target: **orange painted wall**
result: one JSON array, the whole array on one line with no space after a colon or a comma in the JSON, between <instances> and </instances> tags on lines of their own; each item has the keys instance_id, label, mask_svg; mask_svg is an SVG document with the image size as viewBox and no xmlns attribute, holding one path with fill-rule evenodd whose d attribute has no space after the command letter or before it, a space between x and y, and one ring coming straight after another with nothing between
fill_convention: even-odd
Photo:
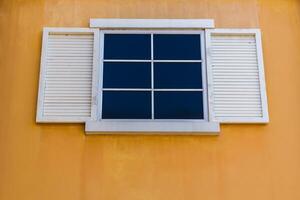
<instances>
[{"instance_id":1,"label":"orange painted wall","mask_svg":"<svg viewBox=\"0 0 300 200\"><path fill-rule=\"evenodd\" d=\"M300 1L296 0L107 0L26 0L0 0L0 170L0 200L7 200L84 200L117 200L121 199L140 200L200 200L300 200L300 26ZM267 125L221 125L221 136L85 136L83 125L71 124L35 124L35 117L41 44L41 32L43 26L68 27L88 27L89 18L106 18L215 18L216 27L258 27L262 29L265 66L270 117L271 122Z\"/></svg>"}]
</instances>

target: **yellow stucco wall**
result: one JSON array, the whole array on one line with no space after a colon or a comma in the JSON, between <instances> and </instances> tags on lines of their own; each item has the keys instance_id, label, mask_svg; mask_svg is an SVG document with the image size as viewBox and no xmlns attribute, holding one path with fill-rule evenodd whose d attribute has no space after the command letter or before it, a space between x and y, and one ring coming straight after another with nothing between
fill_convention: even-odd
<instances>
[{"instance_id":1,"label":"yellow stucco wall","mask_svg":"<svg viewBox=\"0 0 300 200\"><path fill-rule=\"evenodd\" d=\"M0 200L51 200L82 199L95 200L144 199L177 200L181 199L198 200L300 200L300 194L300 22L300 1L296 0L107 0L26 0L0 0L0 164ZM35 124L35 118L41 43L41 32L43 26L70 27L88 27L89 18L106 18L215 18L216 27L258 27L262 29L265 67L270 118L271 122L267 125L221 125L221 136L85 136L83 125L71 124Z\"/></svg>"}]
</instances>

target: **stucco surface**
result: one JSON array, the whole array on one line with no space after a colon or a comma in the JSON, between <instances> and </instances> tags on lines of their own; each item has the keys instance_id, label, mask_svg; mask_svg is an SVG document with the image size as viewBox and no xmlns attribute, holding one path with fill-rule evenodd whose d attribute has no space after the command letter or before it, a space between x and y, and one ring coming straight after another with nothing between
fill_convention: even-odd
<instances>
[{"instance_id":1,"label":"stucco surface","mask_svg":"<svg viewBox=\"0 0 300 200\"><path fill-rule=\"evenodd\" d=\"M300 194L300 53L300 1L294 0L105 0L35 0L0 0L0 179L0 200L67 200L99 199L112 200L126 199L163 200L169 199L176 200L182 199L195 200L300 200ZM262 34L270 123L266 125L222 125L220 136L99 136L85 136L84 125L72 124L35 124L35 118L40 56L42 27L88 27L89 18L213 18L217 28L261 28Z\"/></svg>"}]
</instances>

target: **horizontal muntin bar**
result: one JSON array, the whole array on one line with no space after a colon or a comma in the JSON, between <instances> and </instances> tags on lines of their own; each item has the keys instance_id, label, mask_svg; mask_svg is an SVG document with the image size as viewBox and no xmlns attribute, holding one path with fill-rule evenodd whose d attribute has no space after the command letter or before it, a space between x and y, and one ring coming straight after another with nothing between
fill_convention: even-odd
<instances>
[{"instance_id":1,"label":"horizontal muntin bar","mask_svg":"<svg viewBox=\"0 0 300 200\"><path fill-rule=\"evenodd\" d=\"M132 60L128 59L128 60L123 59L117 60L119 59L105 59L101 61L106 62L155 62L153 63L158 62L175 62L175 63L177 62L182 63L180 62L189 63L195 63L202 62L202 60Z\"/></svg>"},{"instance_id":2,"label":"horizontal muntin bar","mask_svg":"<svg viewBox=\"0 0 300 200\"><path fill-rule=\"evenodd\" d=\"M204 91L204 89L154 89L148 88L150 89L146 88L104 88L101 90L106 91L153 91L151 90L156 91Z\"/></svg>"}]
</instances>

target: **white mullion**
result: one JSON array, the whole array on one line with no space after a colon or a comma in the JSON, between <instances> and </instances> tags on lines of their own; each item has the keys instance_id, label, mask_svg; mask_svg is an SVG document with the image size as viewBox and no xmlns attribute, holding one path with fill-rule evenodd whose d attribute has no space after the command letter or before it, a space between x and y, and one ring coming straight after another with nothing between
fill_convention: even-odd
<instances>
[{"instance_id":1,"label":"white mullion","mask_svg":"<svg viewBox=\"0 0 300 200\"><path fill-rule=\"evenodd\" d=\"M154 119L154 51L153 47L154 49L153 42L153 33L151 33L151 119Z\"/></svg>"}]
</instances>

